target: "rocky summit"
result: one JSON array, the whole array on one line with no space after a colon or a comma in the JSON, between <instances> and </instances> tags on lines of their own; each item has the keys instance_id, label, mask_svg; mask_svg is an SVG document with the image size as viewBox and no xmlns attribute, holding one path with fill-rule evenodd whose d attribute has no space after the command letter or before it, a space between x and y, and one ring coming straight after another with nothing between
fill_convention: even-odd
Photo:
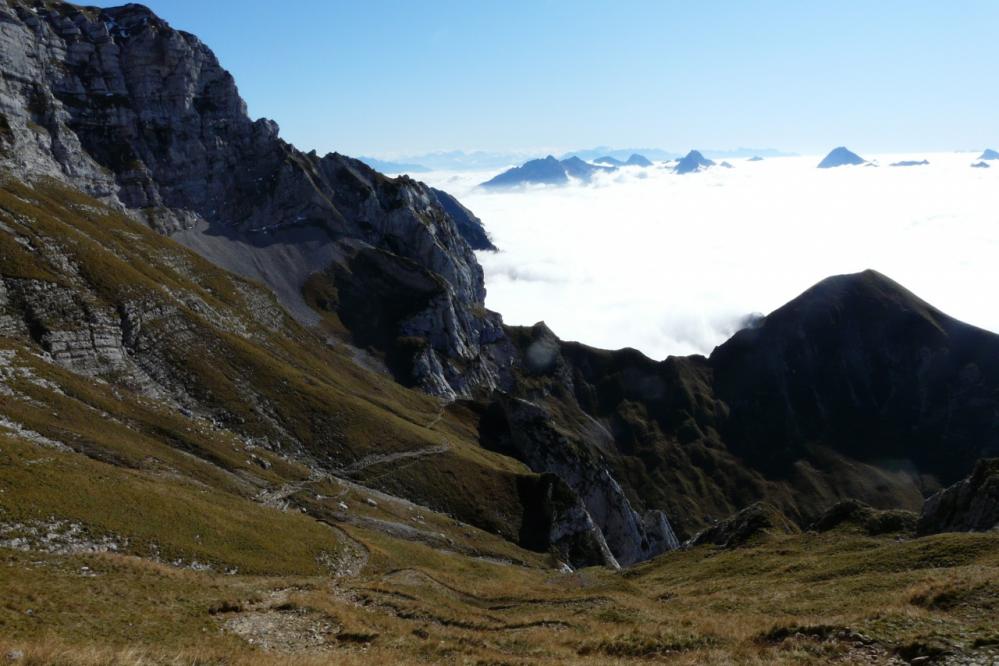
<instances>
[{"instance_id":1,"label":"rocky summit","mask_svg":"<svg viewBox=\"0 0 999 666\"><path fill-rule=\"evenodd\" d=\"M992 612L999 601L994 459L999 453L999 336L955 320L877 271L833 276L739 331L710 354L652 360L634 349L606 350L560 339L543 323L512 327L486 308L481 253L496 250L482 220L452 195L406 176L391 178L346 155L306 153L283 140L274 121L250 118L233 79L206 45L137 4L101 9L45 0L0 0L0 597L0 658L13 663L620 663L677 658L692 663L927 663L992 659L998 652ZM585 181L610 167L548 156L498 175L487 186ZM675 168L686 174L714 164L693 150Z\"/></svg>"}]
</instances>

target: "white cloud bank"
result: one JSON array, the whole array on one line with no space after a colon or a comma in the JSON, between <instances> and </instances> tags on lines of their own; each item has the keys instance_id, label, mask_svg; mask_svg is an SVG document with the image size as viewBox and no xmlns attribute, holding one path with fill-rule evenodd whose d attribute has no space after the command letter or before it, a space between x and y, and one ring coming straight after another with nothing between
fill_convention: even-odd
<instances>
[{"instance_id":1,"label":"white cloud bank","mask_svg":"<svg viewBox=\"0 0 999 666\"><path fill-rule=\"evenodd\" d=\"M421 175L421 179L452 193L481 218L501 252L478 254L486 274L487 306L502 313L508 324L532 324L543 319L560 337L606 348L636 347L652 357L709 352L739 328L741 320L752 312L770 312L826 276L872 268L888 275L954 317L999 332L999 161L990 169L971 169L977 153L874 155L882 167L814 168L822 156L755 161L729 160L736 167L680 176L661 168L629 168L587 184L490 193L473 187L495 173ZM888 167L891 161L929 158L930 166Z\"/></svg>"}]
</instances>

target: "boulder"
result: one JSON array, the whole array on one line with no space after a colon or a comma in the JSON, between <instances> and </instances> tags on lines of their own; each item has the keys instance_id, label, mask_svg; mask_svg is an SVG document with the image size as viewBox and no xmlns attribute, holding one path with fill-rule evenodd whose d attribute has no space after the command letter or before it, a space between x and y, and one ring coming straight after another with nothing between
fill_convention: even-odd
<instances>
[{"instance_id":1,"label":"boulder","mask_svg":"<svg viewBox=\"0 0 999 666\"><path fill-rule=\"evenodd\" d=\"M925 502L918 522L917 531L921 535L945 532L980 531L990 531L999 529L999 458L980 460L970 476L931 496Z\"/></svg>"},{"instance_id":2,"label":"boulder","mask_svg":"<svg viewBox=\"0 0 999 666\"><path fill-rule=\"evenodd\" d=\"M702 531L692 538L686 545L693 546L708 544L729 548L737 547L770 535L799 533L800 529L775 506L767 502L757 502L743 509L731 516Z\"/></svg>"},{"instance_id":3,"label":"boulder","mask_svg":"<svg viewBox=\"0 0 999 666\"><path fill-rule=\"evenodd\" d=\"M914 532L918 516L915 512L900 510L879 510L857 500L845 500L835 504L825 511L809 528L814 531L824 532L843 527L856 528L870 536L893 533L909 533Z\"/></svg>"}]
</instances>

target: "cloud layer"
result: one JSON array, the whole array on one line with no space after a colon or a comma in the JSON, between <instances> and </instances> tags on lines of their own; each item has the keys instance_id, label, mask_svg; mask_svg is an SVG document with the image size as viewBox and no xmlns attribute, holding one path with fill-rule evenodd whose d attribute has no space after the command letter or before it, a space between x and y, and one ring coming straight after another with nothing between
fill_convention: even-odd
<instances>
[{"instance_id":1,"label":"cloud layer","mask_svg":"<svg viewBox=\"0 0 999 666\"><path fill-rule=\"evenodd\" d=\"M885 273L949 314L981 327L999 332L999 169L970 169L977 153L876 155L881 167L814 168L821 156L756 161L730 160L736 167L680 176L661 168L627 168L586 185L535 187L495 194L474 188L493 173L421 174L422 179L455 195L481 218L501 252L478 255L486 273L487 306L502 313L509 324L530 324L543 320L561 337L604 348L634 347L657 359L672 354L707 353L733 333L751 312L770 312L826 276L873 268ZM891 168L889 162L929 159L930 166Z\"/></svg>"}]
</instances>

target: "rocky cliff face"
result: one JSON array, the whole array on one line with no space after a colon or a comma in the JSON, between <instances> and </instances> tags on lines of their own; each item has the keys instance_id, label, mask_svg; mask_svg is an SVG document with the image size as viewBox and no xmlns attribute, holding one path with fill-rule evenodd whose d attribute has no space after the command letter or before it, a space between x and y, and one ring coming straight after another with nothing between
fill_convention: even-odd
<instances>
[{"instance_id":1,"label":"rocky cliff face","mask_svg":"<svg viewBox=\"0 0 999 666\"><path fill-rule=\"evenodd\" d=\"M0 5L0 163L24 177L51 175L130 211L221 265L269 285L295 317L310 323L318 318L303 302L300 291L307 277L346 255L345 245L375 247L413 262L443 279L444 290L420 325L410 325L400 336L427 333L427 341L415 363L425 388L449 398L489 390L502 381L502 371L485 360L496 320L485 314L482 272L457 226L432 189L407 178L388 179L358 161L336 154L303 153L280 139L274 121L250 119L230 74L195 36L175 30L140 4L104 9L4 0ZM440 309L454 313L443 330ZM459 372L448 372L448 366L460 367L464 380L454 387Z\"/></svg>"},{"instance_id":2,"label":"rocky cliff face","mask_svg":"<svg viewBox=\"0 0 999 666\"><path fill-rule=\"evenodd\" d=\"M918 522L917 529L919 534L928 534L958 531L980 531L999 530L999 459L987 459L979 462L970 476L939 492L928 498L924 505Z\"/></svg>"},{"instance_id":3,"label":"rocky cliff face","mask_svg":"<svg viewBox=\"0 0 999 666\"><path fill-rule=\"evenodd\" d=\"M430 188L441 206L453 219L459 232L473 250L486 250L493 251L497 250L485 229L482 221L450 194L435 188Z\"/></svg>"},{"instance_id":4,"label":"rocky cliff face","mask_svg":"<svg viewBox=\"0 0 999 666\"><path fill-rule=\"evenodd\" d=\"M606 466L595 457L585 441L577 439L557 427L550 413L536 403L501 395L492 403L483 420L481 428L484 444L489 448L512 456L525 462L532 470L555 475L563 480L581 500L589 519L598 527L616 563L630 565L676 548L679 544L667 517L662 511L650 510L640 514L635 510L620 485Z\"/></svg>"}]
</instances>

